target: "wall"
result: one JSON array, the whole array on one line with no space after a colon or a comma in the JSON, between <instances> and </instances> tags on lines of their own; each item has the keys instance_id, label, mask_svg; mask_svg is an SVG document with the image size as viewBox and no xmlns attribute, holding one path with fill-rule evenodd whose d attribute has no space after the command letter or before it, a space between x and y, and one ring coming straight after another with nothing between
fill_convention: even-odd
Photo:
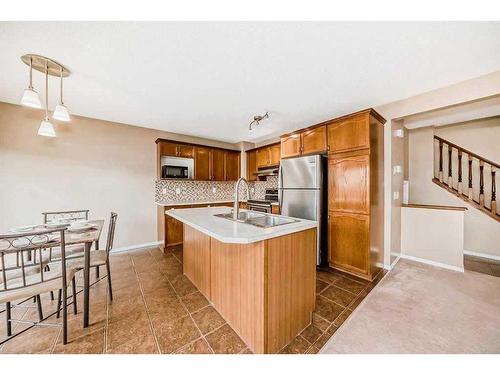
<instances>
[{"instance_id":1,"label":"wall","mask_svg":"<svg viewBox=\"0 0 500 375\"><path fill-rule=\"evenodd\" d=\"M156 207L154 202L156 173L156 150L155 139L160 137L227 148L238 149L235 145L109 122L74 116L69 124L55 123L57 138L37 137L37 131L43 115L42 111L0 102L0 168L2 175L0 182L0 232L13 227L42 222L41 212L51 210L90 209L91 218L108 218L111 210L118 212L115 247L133 246L156 241Z\"/></svg>"},{"instance_id":2,"label":"wall","mask_svg":"<svg viewBox=\"0 0 500 375\"><path fill-rule=\"evenodd\" d=\"M464 251L477 252L496 256L500 256L500 236L499 223L466 203L459 198L449 193L431 181L435 174L434 143L433 137L435 131L452 142L464 146L481 155L483 148L493 161L500 160L498 144L500 139L500 123L493 127L491 121L484 121L473 124L465 124L455 127L449 127L441 129L431 127L409 130L409 165L410 199L411 203L463 206L468 208L465 214Z\"/></svg>"},{"instance_id":3,"label":"wall","mask_svg":"<svg viewBox=\"0 0 500 375\"><path fill-rule=\"evenodd\" d=\"M402 256L408 258L426 262L459 271L463 271L464 221L464 211L402 207L401 212L401 250Z\"/></svg>"}]
</instances>

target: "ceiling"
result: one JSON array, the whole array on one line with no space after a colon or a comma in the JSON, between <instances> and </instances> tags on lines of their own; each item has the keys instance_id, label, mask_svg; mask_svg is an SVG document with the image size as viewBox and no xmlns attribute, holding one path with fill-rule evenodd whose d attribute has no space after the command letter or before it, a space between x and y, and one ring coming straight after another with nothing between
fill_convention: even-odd
<instances>
[{"instance_id":1,"label":"ceiling","mask_svg":"<svg viewBox=\"0 0 500 375\"><path fill-rule=\"evenodd\" d=\"M0 101L18 103L28 80L28 69L20 60L21 54L32 53L46 55L66 65L73 73L65 82L65 103L72 113L83 116L230 142L258 142L298 128L369 107L374 107L495 71L500 70L500 22L439 22L433 23L387 22L69 22L0 22ZM254 115L263 115L267 110L271 116L252 131L247 128ZM50 100L52 109L58 97L58 80L52 77ZM34 73L35 90L43 91L43 75Z\"/></svg>"}]
</instances>

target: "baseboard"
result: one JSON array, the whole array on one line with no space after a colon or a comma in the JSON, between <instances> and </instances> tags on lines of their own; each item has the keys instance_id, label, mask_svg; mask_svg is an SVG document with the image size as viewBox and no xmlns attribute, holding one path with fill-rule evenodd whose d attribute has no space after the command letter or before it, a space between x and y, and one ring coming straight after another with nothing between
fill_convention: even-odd
<instances>
[{"instance_id":1,"label":"baseboard","mask_svg":"<svg viewBox=\"0 0 500 375\"><path fill-rule=\"evenodd\" d=\"M389 266L391 270L395 267L399 260L400 260L401 256L402 255L398 254L395 260L392 262L390 266Z\"/></svg>"},{"instance_id":2,"label":"baseboard","mask_svg":"<svg viewBox=\"0 0 500 375\"><path fill-rule=\"evenodd\" d=\"M111 249L111 253L127 252L128 251L144 249L156 247L162 244L164 242L162 241L156 241L154 242L146 243L128 246Z\"/></svg>"},{"instance_id":3,"label":"baseboard","mask_svg":"<svg viewBox=\"0 0 500 375\"><path fill-rule=\"evenodd\" d=\"M500 261L500 256L477 252L469 251L464 250L463 252L464 254L479 257L486 258L488 259Z\"/></svg>"},{"instance_id":4,"label":"baseboard","mask_svg":"<svg viewBox=\"0 0 500 375\"><path fill-rule=\"evenodd\" d=\"M442 268L459 272L464 272L464 268L463 267L459 267L453 266L446 264L429 260L411 256L403 254L402 255L401 253L400 258L409 260L426 264Z\"/></svg>"},{"instance_id":5,"label":"baseboard","mask_svg":"<svg viewBox=\"0 0 500 375\"><path fill-rule=\"evenodd\" d=\"M388 271L392 270L391 269L391 265L387 265L383 263L379 262L375 263L376 266L380 268L382 268Z\"/></svg>"}]
</instances>

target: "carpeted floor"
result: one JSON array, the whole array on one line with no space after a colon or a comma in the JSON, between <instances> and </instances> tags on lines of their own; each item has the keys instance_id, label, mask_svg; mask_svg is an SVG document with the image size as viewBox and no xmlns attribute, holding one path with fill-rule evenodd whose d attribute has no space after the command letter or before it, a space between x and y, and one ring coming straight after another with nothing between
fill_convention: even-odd
<instances>
[{"instance_id":1,"label":"carpeted floor","mask_svg":"<svg viewBox=\"0 0 500 375\"><path fill-rule=\"evenodd\" d=\"M500 353L500 278L471 271L457 272L405 260L400 260L395 267L364 300L321 351L321 353Z\"/></svg>"}]
</instances>

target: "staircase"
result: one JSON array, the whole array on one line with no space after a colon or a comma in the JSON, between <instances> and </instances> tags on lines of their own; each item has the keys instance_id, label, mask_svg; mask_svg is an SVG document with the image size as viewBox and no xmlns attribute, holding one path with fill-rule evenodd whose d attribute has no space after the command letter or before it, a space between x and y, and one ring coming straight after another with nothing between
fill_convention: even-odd
<instances>
[{"instance_id":1,"label":"staircase","mask_svg":"<svg viewBox=\"0 0 500 375\"><path fill-rule=\"evenodd\" d=\"M497 163L488 160L468 150L450 142L438 136L434 136L434 175L433 182L494 219L500 222L500 215L497 210L495 173L500 167ZM467 176L467 181L463 183L463 172L465 169Z\"/></svg>"}]
</instances>

